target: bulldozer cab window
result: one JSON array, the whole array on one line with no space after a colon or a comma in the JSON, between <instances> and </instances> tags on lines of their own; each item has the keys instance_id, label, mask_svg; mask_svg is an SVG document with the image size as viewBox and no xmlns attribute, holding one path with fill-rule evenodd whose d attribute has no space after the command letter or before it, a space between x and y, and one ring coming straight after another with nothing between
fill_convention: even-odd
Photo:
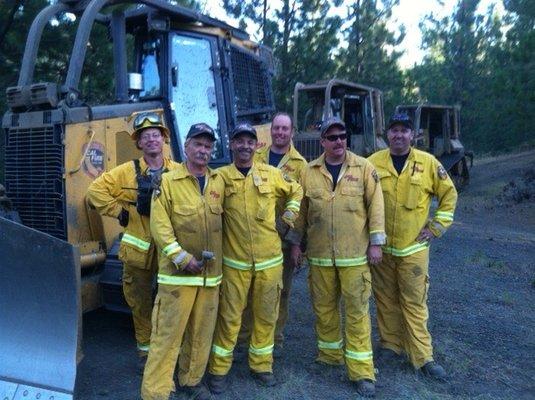
<instances>
[{"instance_id":1,"label":"bulldozer cab window","mask_svg":"<svg viewBox=\"0 0 535 400\"><path fill-rule=\"evenodd\" d=\"M370 96L353 94L344 96L344 110L343 114L347 132L349 136L348 139L348 145L351 150L358 154L369 154L373 149L372 106Z\"/></svg>"},{"instance_id":2,"label":"bulldozer cab window","mask_svg":"<svg viewBox=\"0 0 535 400\"><path fill-rule=\"evenodd\" d=\"M179 34L172 34L171 80L172 100L174 107L178 136L178 142L184 144L187 133L191 125L201 122L206 123L212 127L217 135L212 155L212 160L218 160L224 157L221 131L220 116L222 104L218 104L218 98L215 87L221 88L220 83L214 74L215 46L215 41L209 38Z\"/></svg>"},{"instance_id":3,"label":"bulldozer cab window","mask_svg":"<svg viewBox=\"0 0 535 400\"><path fill-rule=\"evenodd\" d=\"M364 112L362 99L358 96L346 96L344 100L344 122L346 123L346 127L349 135L364 135L364 120L363 116Z\"/></svg>"},{"instance_id":4,"label":"bulldozer cab window","mask_svg":"<svg viewBox=\"0 0 535 400\"><path fill-rule=\"evenodd\" d=\"M319 131L323 117L324 98L321 96L314 96L308 93L308 96L303 96L299 105L297 126L300 127L302 132L314 132Z\"/></svg>"},{"instance_id":5,"label":"bulldozer cab window","mask_svg":"<svg viewBox=\"0 0 535 400\"><path fill-rule=\"evenodd\" d=\"M140 95L143 97L159 96L161 94L160 75L158 67L159 63L158 63L160 56L160 39L157 39L144 43L141 58L141 73L143 77L144 88Z\"/></svg>"}]
</instances>

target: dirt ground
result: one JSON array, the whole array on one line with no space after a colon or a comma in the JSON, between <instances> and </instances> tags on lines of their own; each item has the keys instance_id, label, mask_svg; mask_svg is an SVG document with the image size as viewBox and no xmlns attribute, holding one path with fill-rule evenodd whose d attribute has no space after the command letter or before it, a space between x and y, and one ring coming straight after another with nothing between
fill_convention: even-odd
<instances>
[{"instance_id":1,"label":"dirt ground","mask_svg":"<svg viewBox=\"0 0 535 400\"><path fill-rule=\"evenodd\" d=\"M473 167L471 184L460 196L454 224L447 234L432 245L430 269L431 285L429 298L430 314L429 327L433 337L436 359L442 363L451 376L447 384L431 382L415 373L407 363L385 365L377 362L377 399L535 399L535 228L534 195L519 202L502 196L503 188L512 180L519 182L527 171L535 169L535 151L477 161ZM292 315L287 329L284 355L275 361L275 374L281 385L271 389L260 388L251 381L245 359L236 359L230 374L230 391L217 399L354 399L356 395L342 368L318 369L313 362L316 349L312 314L306 282L306 271L296 276L292 298ZM84 359L79 367L75 397L80 400L138 400L141 377L135 372L136 360L131 322L128 316L100 310L84 315ZM375 311L372 303L372 325L376 332Z\"/></svg>"}]
</instances>

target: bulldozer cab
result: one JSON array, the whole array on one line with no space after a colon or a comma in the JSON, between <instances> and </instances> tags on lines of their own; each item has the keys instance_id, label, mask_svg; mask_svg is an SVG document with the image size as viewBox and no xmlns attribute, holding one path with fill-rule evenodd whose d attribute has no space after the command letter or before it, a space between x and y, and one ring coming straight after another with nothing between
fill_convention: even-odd
<instances>
[{"instance_id":1,"label":"bulldozer cab","mask_svg":"<svg viewBox=\"0 0 535 400\"><path fill-rule=\"evenodd\" d=\"M342 119L345 123L348 136L348 149L362 156L366 156L386 146L382 135L384 128L382 93L377 89L336 79L306 85L301 83L297 83L294 90L294 102L293 115L297 131L294 137L294 144L303 156L309 161L318 157L323 152L320 142L320 127L323 120L334 116Z\"/></svg>"},{"instance_id":2,"label":"bulldozer cab","mask_svg":"<svg viewBox=\"0 0 535 400\"><path fill-rule=\"evenodd\" d=\"M414 143L415 147L430 153L434 155L444 166L448 170L458 189L468 184L469 176L467 157L471 165L473 156L471 152L466 151L460 140L460 107L456 106L429 104L420 104L418 105L400 105L396 107L396 113L404 113L410 116L413 121L415 134Z\"/></svg>"},{"instance_id":3,"label":"bulldozer cab","mask_svg":"<svg viewBox=\"0 0 535 400\"><path fill-rule=\"evenodd\" d=\"M18 288L21 293L32 293L37 282L25 278L34 276L40 281L39 307L6 294L0 297L0 326L11 326L0 337L0 398L20 398L24 392L33 396L71 399L76 368L76 335L80 313L101 306L106 300L106 285L114 285L120 289L121 267L114 244L122 230L115 219L97 215L84 200L88 185L103 172L141 155L130 136L135 115L152 110L162 116L171 133L170 143L163 151L177 161L183 161L185 136L193 123L204 122L213 127L217 137L211 159L212 167L230 163L228 134L238 122L247 121L257 126L258 130L265 129L274 110L272 87L273 61L270 49L252 42L244 31L200 13L162 0L119 1L111 0L60 0L49 5L36 16L29 31L17 85L6 89L8 109L2 119L5 142L5 189L22 224L11 223L2 225L2 234L10 236L0 244L0 254L9 254L15 273L0 267L0 282ZM53 20L57 25L67 13L75 25L71 52L63 73L54 81L41 81L36 73L43 33ZM12 344L18 330L28 329L24 324L14 325L17 314L20 321L38 320L43 328L32 331L32 347L59 354L32 358L33 367L29 369L13 363L37 353ZM24 246L12 246L11 243L27 243L31 237L31 246L40 249L37 257ZM89 64L97 65L104 75L97 78L86 71ZM109 91L99 92L96 78L108 82ZM51 334L62 346L48 347ZM108 265L118 269L101 280ZM99 29L105 32L98 43L93 35ZM46 363L61 359L53 371ZM57 296L46 296L46 290L57 290ZM58 247L67 255L58 261ZM50 375L69 377L59 382ZM35 268L41 268L43 273L35 274Z\"/></svg>"}]
</instances>

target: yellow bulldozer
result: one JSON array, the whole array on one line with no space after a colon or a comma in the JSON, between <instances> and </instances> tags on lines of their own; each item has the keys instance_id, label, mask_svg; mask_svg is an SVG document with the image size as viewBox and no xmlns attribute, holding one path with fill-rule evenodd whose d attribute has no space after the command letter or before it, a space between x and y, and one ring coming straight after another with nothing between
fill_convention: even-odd
<instances>
[{"instance_id":1,"label":"yellow bulldozer","mask_svg":"<svg viewBox=\"0 0 535 400\"><path fill-rule=\"evenodd\" d=\"M320 127L323 120L332 117L337 117L344 121L348 135L348 148L353 152L364 157L387 147L384 137L384 117L382 93L379 89L357 83L334 78L309 84L296 83L294 90L293 115L297 131L293 141L300 153L309 161L319 157L323 151L320 142Z\"/></svg>"},{"instance_id":2,"label":"yellow bulldozer","mask_svg":"<svg viewBox=\"0 0 535 400\"><path fill-rule=\"evenodd\" d=\"M164 151L178 161L183 160L183 144L190 125L203 121L215 128L217 139L211 161L214 166L230 163L228 132L238 123L245 120L254 123L261 134L267 134L274 109L272 86L273 63L271 50L252 42L244 31L202 14L161 0L120 1L114 0L60 0L42 10L33 21L28 36L17 85L6 90L8 109L2 120L5 142L5 191L11 203L0 214L0 277L6 290L0 291L0 399L36 398L61 400L73 399L81 313L104 305L112 309L123 309L121 290L121 265L117 258L117 243L121 230L117 221L97 215L85 201L86 188L100 173L140 156L130 136L133 120L138 113L151 110L161 114L172 134L170 144ZM35 82L34 71L43 31L51 20L65 13L75 16L77 25L67 72L63 82ZM114 95L105 102L88 105L80 83L91 31L97 23L108 28L114 66L108 78L114 82Z\"/></svg>"}]
</instances>

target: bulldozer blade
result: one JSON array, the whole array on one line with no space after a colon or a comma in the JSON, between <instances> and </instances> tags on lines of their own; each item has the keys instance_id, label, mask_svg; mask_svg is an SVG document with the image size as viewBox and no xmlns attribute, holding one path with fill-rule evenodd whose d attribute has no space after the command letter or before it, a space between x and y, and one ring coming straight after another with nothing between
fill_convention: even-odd
<instances>
[{"instance_id":1,"label":"bulldozer blade","mask_svg":"<svg viewBox=\"0 0 535 400\"><path fill-rule=\"evenodd\" d=\"M38 399L45 400L73 400L76 372L76 358L78 334L80 294L80 260L78 250L66 242L4 218L0 218L0 400Z\"/></svg>"}]
</instances>

